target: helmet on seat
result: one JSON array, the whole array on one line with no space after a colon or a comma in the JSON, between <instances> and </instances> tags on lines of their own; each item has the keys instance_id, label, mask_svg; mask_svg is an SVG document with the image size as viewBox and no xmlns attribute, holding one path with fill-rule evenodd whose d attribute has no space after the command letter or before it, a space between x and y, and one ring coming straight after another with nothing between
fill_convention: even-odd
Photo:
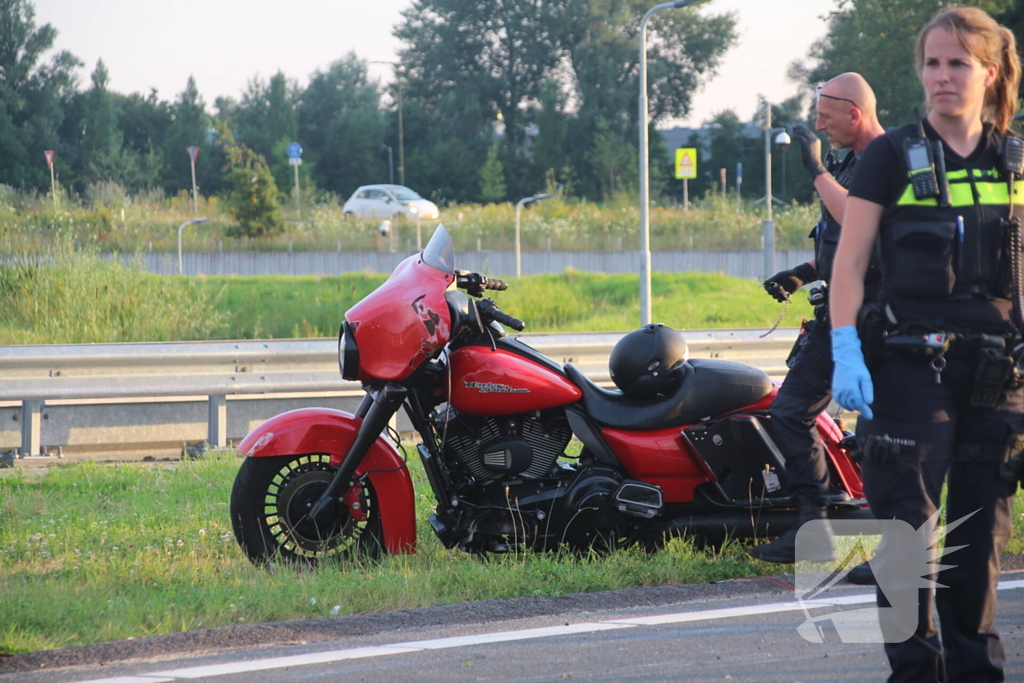
<instances>
[{"instance_id":1,"label":"helmet on seat","mask_svg":"<svg viewBox=\"0 0 1024 683\"><path fill-rule=\"evenodd\" d=\"M680 332L661 323L653 323L626 335L614 346L609 361L610 374L616 386L631 398L650 399L667 395L677 389L682 377L681 368L688 358L688 345Z\"/></svg>"}]
</instances>

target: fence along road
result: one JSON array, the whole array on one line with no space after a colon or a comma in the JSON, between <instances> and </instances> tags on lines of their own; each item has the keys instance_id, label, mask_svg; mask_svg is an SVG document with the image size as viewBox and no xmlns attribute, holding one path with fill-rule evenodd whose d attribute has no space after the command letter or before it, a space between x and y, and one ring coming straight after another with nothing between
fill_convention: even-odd
<instances>
[{"instance_id":1,"label":"fence along road","mask_svg":"<svg viewBox=\"0 0 1024 683\"><path fill-rule=\"evenodd\" d=\"M182 256L183 275L320 275L331 276L347 272L391 273L400 262L414 252L408 249L403 252L215 252L186 253ZM763 279L769 275L762 274L764 259L763 250L660 250L652 252L652 269L657 272L720 272L734 277ZM561 273L570 268L586 272L636 273L635 250L590 252L526 252L522 262L523 275ZM498 277L515 277L515 252L460 250L457 255L457 267ZM139 261L148 272L164 275L177 275L177 254L153 252L137 255L123 254L119 257L127 262ZM812 250L776 250L776 266L781 269L794 267L813 258Z\"/></svg>"},{"instance_id":2,"label":"fence along road","mask_svg":"<svg viewBox=\"0 0 1024 683\"><path fill-rule=\"evenodd\" d=\"M358 383L340 380L336 339L23 346L0 347L0 448L8 465L15 458L68 452L179 451L188 443L205 441L214 447L224 447L238 440L263 421L279 413L300 407L321 406L353 412L363 393ZM799 330L785 327L762 339L763 330L684 330L692 358L717 358L755 366L780 379L786 372L784 362ZM575 334L525 334L518 337L558 362L578 365L594 382L611 385L606 362L612 348L624 333L583 333ZM406 432L411 427L400 420L399 429Z\"/></svg>"}]
</instances>

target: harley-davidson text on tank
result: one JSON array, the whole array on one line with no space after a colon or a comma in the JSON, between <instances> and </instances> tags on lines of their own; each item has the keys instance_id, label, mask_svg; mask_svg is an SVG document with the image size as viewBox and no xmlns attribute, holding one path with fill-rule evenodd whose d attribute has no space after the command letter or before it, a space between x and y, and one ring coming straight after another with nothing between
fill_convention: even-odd
<instances>
[{"instance_id":1,"label":"harley-davidson text on tank","mask_svg":"<svg viewBox=\"0 0 1024 683\"><path fill-rule=\"evenodd\" d=\"M482 393L505 393L509 394L518 393L530 393L530 389L512 387L508 385L488 382L476 382L464 381L464 385L469 389L475 389Z\"/></svg>"}]
</instances>

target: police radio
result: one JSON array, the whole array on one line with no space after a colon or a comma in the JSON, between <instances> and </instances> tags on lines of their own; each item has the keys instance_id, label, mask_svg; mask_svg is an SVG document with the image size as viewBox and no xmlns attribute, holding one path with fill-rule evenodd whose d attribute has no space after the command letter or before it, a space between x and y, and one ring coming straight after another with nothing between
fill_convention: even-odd
<instances>
[{"instance_id":1,"label":"police radio","mask_svg":"<svg viewBox=\"0 0 1024 683\"><path fill-rule=\"evenodd\" d=\"M940 193L931 147L925 137L904 140L904 148L905 158L912 187L914 191L915 199L920 200L928 198L938 197Z\"/></svg>"},{"instance_id":2,"label":"police radio","mask_svg":"<svg viewBox=\"0 0 1024 683\"><path fill-rule=\"evenodd\" d=\"M1024 176L1024 139L1012 134L1004 135L999 153L1001 161L1002 170L1016 177Z\"/></svg>"}]
</instances>

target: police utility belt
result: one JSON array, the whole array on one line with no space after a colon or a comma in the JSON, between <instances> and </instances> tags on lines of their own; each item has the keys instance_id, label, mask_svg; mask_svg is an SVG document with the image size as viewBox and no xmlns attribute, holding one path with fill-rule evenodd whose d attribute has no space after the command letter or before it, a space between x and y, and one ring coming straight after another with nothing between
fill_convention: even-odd
<instances>
[{"instance_id":1,"label":"police utility belt","mask_svg":"<svg viewBox=\"0 0 1024 683\"><path fill-rule=\"evenodd\" d=\"M1024 339L1019 331L1015 329L1003 335L944 331L917 324L896 324L890 308L885 305L883 321L888 324L879 329L863 329L864 339L874 346L868 364L873 364L885 356L899 357L928 363L935 373L936 384L941 383L941 374L946 366L947 359L961 359L972 365L972 383L968 400L972 406L994 408L1004 392L1024 386L1024 372L1020 366L1024 353ZM878 325L872 321L869 325Z\"/></svg>"}]
</instances>

